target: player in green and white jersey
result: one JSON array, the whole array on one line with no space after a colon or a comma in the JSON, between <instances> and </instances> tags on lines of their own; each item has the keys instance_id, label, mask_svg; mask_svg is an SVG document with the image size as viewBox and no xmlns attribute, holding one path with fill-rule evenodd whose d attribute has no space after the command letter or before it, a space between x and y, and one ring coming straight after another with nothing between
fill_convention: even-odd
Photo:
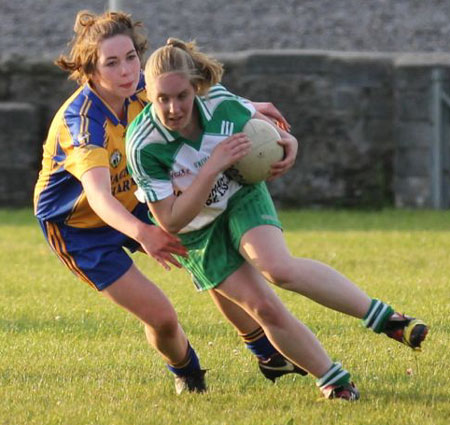
<instances>
[{"instance_id":1,"label":"player in green and white jersey","mask_svg":"<svg viewBox=\"0 0 450 425\"><path fill-rule=\"evenodd\" d=\"M317 384L326 398L359 399L359 392L350 380L350 374L338 363L333 363L313 333L292 315L266 283L264 278L282 288L300 293L329 308L363 319L365 325L378 333L383 332L389 336L414 348L419 348L427 333L427 326L419 320L397 313L387 304L371 298L345 277L326 265L309 259L292 257L286 246L276 212L265 184L241 186L227 177L224 171L250 151L250 141L240 130L252 116L265 119L245 101L234 96L218 85L223 71L221 64L198 50L195 44L169 39L167 45L155 51L147 62L145 74L148 95L153 105L146 107L129 129L126 148L129 168L158 224L169 232L178 234L189 252L189 258L179 260L189 270L198 289L223 296L241 307L256 320L272 343L285 357L317 378ZM279 129L286 157L272 168L272 179L283 174L294 164L297 149L296 138Z\"/></svg>"},{"instance_id":2,"label":"player in green and white jersey","mask_svg":"<svg viewBox=\"0 0 450 425\"><path fill-rule=\"evenodd\" d=\"M242 127L255 112L253 104L228 92L223 86L217 85L210 92L208 98L198 98L198 109L205 130L196 142L179 138L176 133L169 130L159 121L152 104L148 104L143 111L129 127L127 148L128 152L137 153L145 146L145 154L136 161L136 156L128 161L133 163L133 167L139 168L141 159L150 173L134 174L141 187L149 188L147 200L153 202L166 197L174 191L180 193L191 185L196 169L200 168L209 156L219 140L236 131L240 131ZM257 356L259 367L264 376L273 381L278 377L288 373L296 373L306 375L305 371L292 364L275 352L260 327L243 330L242 325L251 326L246 317L242 315L241 309L213 292L212 297L217 306L236 328L249 349ZM189 233L186 238L190 237L193 230L201 229L211 222L225 210L229 198L240 189L241 185L222 174L211 191L210 197L206 202L207 206L181 233ZM228 257L218 255L223 259L225 268L234 266ZM218 246L228 246L217 238ZM215 269L217 261L207 263ZM234 115L232 122L228 118L230 114ZM239 256L238 261L243 261Z\"/></svg>"},{"instance_id":3,"label":"player in green and white jersey","mask_svg":"<svg viewBox=\"0 0 450 425\"><path fill-rule=\"evenodd\" d=\"M235 133L240 132L245 124L256 112L251 103L230 93L222 85L216 85L203 97L197 96L194 100L203 131L193 141L163 126L157 115L154 104L149 104L131 125L127 134L127 151L133 155L128 159L134 177L145 196L147 202L153 203L166 198L174 193L180 194L189 188L194 181L198 173L219 142ZM228 201L242 186L221 172L213 186L204 207L193 220L186 224L178 233L186 233L203 228L214 220L226 209Z\"/></svg>"}]
</instances>

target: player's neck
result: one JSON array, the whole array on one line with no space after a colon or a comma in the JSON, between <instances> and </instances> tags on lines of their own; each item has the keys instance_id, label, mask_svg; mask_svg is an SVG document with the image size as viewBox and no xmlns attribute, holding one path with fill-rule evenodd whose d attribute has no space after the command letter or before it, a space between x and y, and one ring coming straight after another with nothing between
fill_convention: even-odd
<instances>
[{"instance_id":1,"label":"player's neck","mask_svg":"<svg viewBox=\"0 0 450 425\"><path fill-rule=\"evenodd\" d=\"M91 87L108 107L115 113L117 117L121 120L125 117L125 102L126 98L116 95L116 94L101 88L90 82Z\"/></svg>"},{"instance_id":2,"label":"player's neck","mask_svg":"<svg viewBox=\"0 0 450 425\"><path fill-rule=\"evenodd\" d=\"M198 110L195 104L192 111L192 115L190 123L179 132L182 137L189 140L193 141L197 141L203 131Z\"/></svg>"}]
</instances>

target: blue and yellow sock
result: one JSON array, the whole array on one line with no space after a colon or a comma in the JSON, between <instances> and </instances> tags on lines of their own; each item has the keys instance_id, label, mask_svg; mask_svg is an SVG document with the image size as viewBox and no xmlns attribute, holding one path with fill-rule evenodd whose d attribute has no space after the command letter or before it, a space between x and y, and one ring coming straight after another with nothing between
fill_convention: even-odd
<instances>
[{"instance_id":1,"label":"blue and yellow sock","mask_svg":"<svg viewBox=\"0 0 450 425\"><path fill-rule=\"evenodd\" d=\"M200 363L197 355L195 351L188 342L188 347L186 355L182 362L175 364L167 364L167 368L173 373L178 376L187 376L191 374L195 371L200 369Z\"/></svg>"},{"instance_id":2,"label":"blue and yellow sock","mask_svg":"<svg viewBox=\"0 0 450 425\"><path fill-rule=\"evenodd\" d=\"M365 327L372 329L375 333L379 333L383 331L385 327L387 321L394 311L390 306L376 299L372 299L371 304L368 311L362 320Z\"/></svg>"},{"instance_id":3,"label":"blue and yellow sock","mask_svg":"<svg viewBox=\"0 0 450 425\"><path fill-rule=\"evenodd\" d=\"M240 337L243 339L246 346L258 359L262 360L266 360L273 356L274 354L278 352L273 346L266 336L263 329L260 327L256 329L256 330L246 334L240 334Z\"/></svg>"}]
</instances>

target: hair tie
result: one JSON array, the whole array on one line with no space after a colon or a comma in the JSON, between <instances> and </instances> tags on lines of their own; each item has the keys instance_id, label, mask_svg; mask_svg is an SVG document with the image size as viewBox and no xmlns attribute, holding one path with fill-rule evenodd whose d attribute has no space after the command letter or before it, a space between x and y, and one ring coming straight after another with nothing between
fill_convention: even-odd
<instances>
[{"instance_id":1,"label":"hair tie","mask_svg":"<svg viewBox=\"0 0 450 425\"><path fill-rule=\"evenodd\" d=\"M185 44L179 40L178 40L174 38L169 38L166 43L167 46L172 47L176 47L185 50Z\"/></svg>"},{"instance_id":2,"label":"hair tie","mask_svg":"<svg viewBox=\"0 0 450 425\"><path fill-rule=\"evenodd\" d=\"M83 27L88 27L92 26L95 22L95 19L93 15L91 14L86 13L86 14L81 15L79 19L79 24Z\"/></svg>"}]
</instances>

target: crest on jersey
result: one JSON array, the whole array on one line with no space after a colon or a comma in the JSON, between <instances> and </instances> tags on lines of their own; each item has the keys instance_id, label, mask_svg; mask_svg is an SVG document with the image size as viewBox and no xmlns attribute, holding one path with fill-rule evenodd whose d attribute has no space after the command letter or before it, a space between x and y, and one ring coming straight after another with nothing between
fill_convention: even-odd
<instances>
[{"instance_id":1,"label":"crest on jersey","mask_svg":"<svg viewBox=\"0 0 450 425\"><path fill-rule=\"evenodd\" d=\"M113 168L117 168L121 161L122 157L122 155L120 151L116 149L117 150L114 150L110 157L110 164Z\"/></svg>"}]
</instances>

